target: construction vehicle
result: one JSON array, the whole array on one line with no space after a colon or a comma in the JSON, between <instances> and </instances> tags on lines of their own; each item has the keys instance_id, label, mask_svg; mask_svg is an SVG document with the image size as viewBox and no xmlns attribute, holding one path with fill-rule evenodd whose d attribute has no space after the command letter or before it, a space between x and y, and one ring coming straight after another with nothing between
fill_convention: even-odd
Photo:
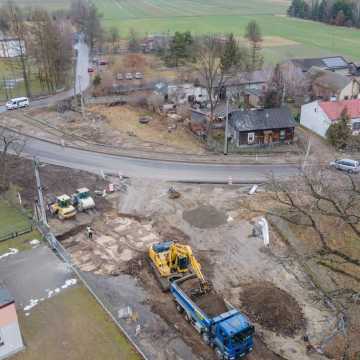
<instances>
[{"instance_id":1,"label":"construction vehicle","mask_svg":"<svg viewBox=\"0 0 360 360\"><path fill-rule=\"evenodd\" d=\"M153 244L149 249L149 253L150 263L161 286L164 291L169 290L170 283L175 280L183 277L191 273L195 273L195 274L199 280L200 285L199 289L201 293L205 293L210 290L210 284L205 279L201 271L201 266L194 256L190 246L177 243L170 241L160 242L162 243Z\"/></svg>"},{"instance_id":2,"label":"construction vehicle","mask_svg":"<svg viewBox=\"0 0 360 360\"><path fill-rule=\"evenodd\" d=\"M174 187L170 187L168 191L168 197L171 199L176 199L180 197L180 193L177 191L176 190Z\"/></svg>"},{"instance_id":3,"label":"construction vehicle","mask_svg":"<svg viewBox=\"0 0 360 360\"><path fill-rule=\"evenodd\" d=\"M255 331L254 326L249 322L248 318L239 311L229 304L222 300L221 307L217 307L217 311L211 311L210 308L214 309L214 303L220 297L208 297L208 307L205 301L201 301L195 296L195 300L182 289L183 285L192 278L196 277L196 274L190 274L183 278L173 281L170 285L170 291L175 301L177 310L185 315L185 319L190 322L201 335L204 342L213 348L216 354L218 359L229 360L236 360L241 358L252 351L253 347L253 335ZM205 294L201 297L206 297L211 295Z\"/></svg>"},{"instance_id":4,"label":"construction vehicle","mask_svg":"<svg viewBox=\"0 0 360 360\"><path fill-rule=\"evenodd\" d=\"M64 194L64 195L59 196L52 200L48 202L48 208L51 214L55 216L55 215L61 220L67 219L75 217L76 213L76 210L72 204L71 199L68 195Z\"/></svg>"},{"instance_id":5,"label":"construction vehicle","mask_svg":"<svg viewBox=\"0 0 360 360\"><path fill-rule=\"evenodd\" d=\"M75 193L72 196L72 204L76 207L78 211L85 211L90 209L95 208L95 202L93 198L92 198L90 194L90 190L84 187L84 188L77 189Z\"/></svg>"}]
</instances>

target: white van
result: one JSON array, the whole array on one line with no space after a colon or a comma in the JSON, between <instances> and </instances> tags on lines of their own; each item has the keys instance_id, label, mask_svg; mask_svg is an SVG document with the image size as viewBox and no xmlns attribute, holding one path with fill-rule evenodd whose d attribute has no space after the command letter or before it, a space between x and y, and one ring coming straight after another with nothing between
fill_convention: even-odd
<instances>
[{"instance_id":1,"label":"white van","mask_svg":"<svg viewBox=\"0 0 360 360\"><path fill-rule=\"evenodd\" d=\"M29 99L26 97L20 97L18 98L10 99L6 104L6 109L9 110L16 109L29 106Z\"/></svg>"}]
</instances>

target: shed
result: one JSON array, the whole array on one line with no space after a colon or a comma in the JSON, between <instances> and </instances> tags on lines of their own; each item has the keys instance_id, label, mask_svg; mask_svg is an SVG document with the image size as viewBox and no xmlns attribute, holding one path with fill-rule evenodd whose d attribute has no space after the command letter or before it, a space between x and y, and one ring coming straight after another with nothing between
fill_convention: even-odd
<instances>
[{"instance_id":1,"label":"shed","mask_svg":"<svg viewBox=\"0 0 360 360\"><path fill-rule=\"evenodd\" d=\"M234 111L229 114L229 131L233 143L239 147L248 146L262 146L285 143L288 144L292 142L294 138L294 132L296 125L291 113L287 107L283 107L279 108L264 109L245 111Z\"/></svg>"},{"instance_id":2,"label":"shed","mask_svg":"<svg viewBox=\"0 0 360 360\"><path fill-rule=\"evenodd\" d=\"M0 360L5 359L24 349L24 346L18 322L14 299L6 288L0 286Z\"/></svg>"}]
</instances>

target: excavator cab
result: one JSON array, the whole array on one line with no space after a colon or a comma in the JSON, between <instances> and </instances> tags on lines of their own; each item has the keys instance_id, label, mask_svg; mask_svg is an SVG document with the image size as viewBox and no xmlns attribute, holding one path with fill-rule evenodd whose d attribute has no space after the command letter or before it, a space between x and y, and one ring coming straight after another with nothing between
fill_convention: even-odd
<instances>
[{"instance_id":1,"label":"excavator cab","mask_svg":"<svg viewBox=\"0 0 360 360\"><path fill-rule=\"evenodd\" d=\"M189 265L189 260L187 256L186 256L181 255L176 258L176 267L177 271L182 272L188 271Z\"/></svg>"}]
</instances>

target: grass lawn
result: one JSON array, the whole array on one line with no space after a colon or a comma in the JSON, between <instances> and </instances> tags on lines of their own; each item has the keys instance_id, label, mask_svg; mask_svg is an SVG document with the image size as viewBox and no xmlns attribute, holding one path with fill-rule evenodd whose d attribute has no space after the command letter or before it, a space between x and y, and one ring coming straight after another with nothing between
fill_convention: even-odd
<instances>
[{"instance_id":1,"label":"grass lawn","mask_svg":"<svg viewBox=\"0 0 360 360\"><path fill-rule=\"evenodd\" d=\"M34 230L26 234L21 235L15 238L0 242L0 255L1 255L8 252L10 248L15 248L20 251L31 249L32 247L29 242L34 239L42 240L42 235L36 230Z\"/></svg>"},{"instance_id":2,"label":"grass lawn","mask_svg":"<svg viewBox=\"0 0 360 360\"><path fill-rule=\"evenodd\" d=\"M3 200L0 200L0 235L21 230L29 226L29 221L27 217L17 208L12 206L7 202Z\"/></svg>"},{"instance_id":3,"label":"grass lawn","mask_svg":"<svg viewBox=\"0 0 360 360\"><path fill-rule=\"evenodd\" d=\"M14 356L13 360L37 360L41 359L62 360L83 360L87 359L96 360L109 360L116 359L137 360L142 358L134 350L125 337L83 286L67 289L56 296L43 302L31 311L30 315L26 317L23 312L19 311L20 326L26 347L25 351Z\"/></svg>"}]
</instances>

